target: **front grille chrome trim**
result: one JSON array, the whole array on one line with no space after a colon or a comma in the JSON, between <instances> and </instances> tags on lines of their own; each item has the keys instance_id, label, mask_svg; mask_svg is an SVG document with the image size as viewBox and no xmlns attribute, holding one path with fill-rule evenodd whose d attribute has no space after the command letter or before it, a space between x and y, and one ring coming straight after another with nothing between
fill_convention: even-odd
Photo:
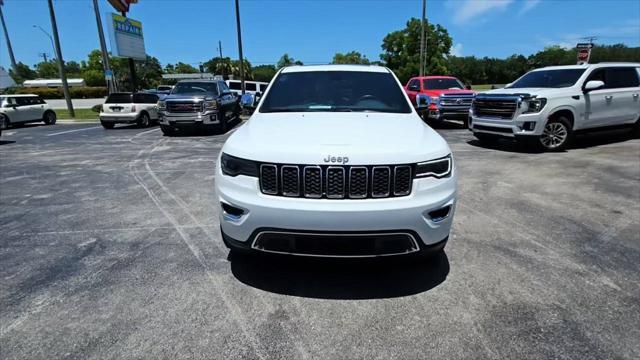
<instances>
[{"instance_id":1,"label":"front grille chrome trim","mask_svg":"<svg viewBox=\"0 0 640 360\"><path fill-rule=\"evenodd\" d=\"M303 181L303 193L306 198L321 198L323 194L322 187L322 178L323 174L322 169L320 166L305 166L303 169L303 173L302 177ZM317 194L308 193L306 183L307 175L307 169L317 169L319 172L319 174L320 192Z\"/></svg>"},{"instance_id":2,"label":"front grille chrome trim","mask_svg":"<svg viewBox=\"0 0 640 360\"><path fill-rule=\"evenodd\" d=\"M391 179L391 170L389 166L375 166L372 170L372 176L371 174L372 184L371 193L372 197L377 198L387 197L390 195ZM387 192L383 193L376 194L374 187L374 182L376 178L376 171L380 171L381 170L387 170L388 172L387 183Z\"/></svg>"},{"instance_id":3,"label":"front grille chrome trim","mask_svg":"<svg viewBox=\"0 0 640 360\"><path fill-rule=\"evenodd\" d=\"M261 164L260 167L260 186L261 190L264 194L273 195L277 195L278 193L277 187L278 181L278 175L277 166L272 164ZM276 184L276 189L275 191L269 190L265 190L263 184L263 169L266 168L273 168L276 176L275 182Z\"/></svg>"},{"instance_id":4,"label":"front grille chrome trim","mask_svg":"<svg viewBox=\"0 0 640 360\"><path fill-rule=\"evenodd\" d=\"M401 166L396 166L394 169L394 195L397 196L404 196L410 194L412 189L413 176L411 168L411 166L407 165L399 165ZM409 176L410 182L407 191L402 191L400 192L396 191L397 185L397 174L399 169L404 169L406 168L410 169L409 170Z\"/></svg>"},{"instance_id":5,"label":"front grille chrome trim","mask_svg":"<svg viewBox=\"0 0 640 360\"><path fill-rule=\"evenodd\" d=\"M310 257L339 258L365 258L389 256L410 254L420 251L420 247L414 235L408 232L399 231L395 232L351 233L333 233L311 232L281 231L266 230L258 233L252 243L251 248L258 251L271 253L291 255ZM280 251L270 250L257 246L260 237L268 234L301 235L321 236L332 237L338 236L349 237L383 236L396 235L406 236L411 240L412 246L411 248L404 252L388 253L377 255L323 255Z\"/></svg>"},{"instance_id":6,"label":"front grille chrome trim","mask_svg":"<svg viewBox=\"0 0 640 360\"><path fill-rule=\"evenodd\" d=\"M341 199L345 198L346 190L346 179L345 168L342 167L330 166L327 168L326 175L326 190L327 198L334 199ZM341 171L342 175L342 191L341 195L334 195L330 193L329 180L329 178L330 174L333 169L337 169Z\"/></svg>"},{"instance_id":7,"label":"front grille chrome trim","mask_svg":"<svg viewBox=\"0 0 640 360\"><path fill-rule=\"evenodd\" d=\"M352 166L349 170L349 183L348 181L349 186L348 188L349 198L358 199L362 199L367 197L368 191L368 183L369 177L368 170L366 167L362 166ZM355 170L364 170L365 174L365 183L364 194L360 195L359 194L353 195L352 190L354 187L352 186L354 169Z\"/></svg>"},{"instance_id":8,"label":"front grille chrome trim","mask_svg":"<svg viewBox=\"0 0 640 360\"><path fill-rule=\"evenodd\" d=\"M281 183L281 187L283 196L292 197L296 197L300 196L300 173L299 168L298 166L290 165L282 165L280 171L281 169L281 177L280 175ZM297 191L295 192L286 192L284 183L285 181L285 177L284 173L286 169L295 169L296 179L296 187Z\"/></svg>"}]
</instances>

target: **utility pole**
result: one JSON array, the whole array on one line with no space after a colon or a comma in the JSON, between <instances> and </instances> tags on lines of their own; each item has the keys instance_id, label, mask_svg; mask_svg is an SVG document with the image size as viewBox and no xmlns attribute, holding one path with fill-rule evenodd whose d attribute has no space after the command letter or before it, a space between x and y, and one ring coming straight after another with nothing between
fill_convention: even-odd
<instances>
[{"instance_id":1,"label":"utility pole","mask_svg":"<svg viewBox=\"0 0 640 360\"><path fill-rule=\"evenodd\" d=\"M235 0L236 19L237 27L238 46L239 50L239 56L240 60L239 64L241 83L241 94L244 95L245 93L245 89L244 66L244 61L242 49L241 30L240 20L239 5L239 0Z\"/></svg>"},{"instance_id":2,"label":"utility pole","mask_svg":"<svg viewBox=\"0 0 640 360\"><path fill-rule=\"evenodd\" d=\"M45 63L47 62L48 58L48 57L47 53L43 52L42 53L38 53L38 56L43 57Z\"/></svg>"},{"instance_id":3,"label":"utility pole","mask_svg":"<svg viewBox=\"0 0 640 360\"><path fill-rule=\"evenodd\" d=\"M218 48L220 56L220 60L221 59L223 58L222 51L222 47L221 42L219 39L219 44Z\"/></svg>"},{"instance_id":4,"label":"utility pole","mask_svg":"<svg viewBox=\"0 0 640 360\"><path fill-rule=\"evenodd\" d=\"M17 75L17 66L13 51L8 33L2 10L3 2L3 0L0 0L0 19L2 23L3 28L7 45L9 56L10 56L11 64L15 74Z\"/></svg>"},{"instance_id":5,"label":"utility pole","mask_svg":"<svg viewBox=\"0 0 640 360\"><path fill-rule=\"evenodd\" d=\"M38 28L40 30L50 39L53 51L56 52L54 42L52 36L45 30L40 26L38 25L33 25L34 28Z\"/></svg>"},{"instance_id":6,"label":"utility pole","mask_svg":"<svg viewBox=\"0 0 640 360\"><path fill-rule=\"evenodd\" d=\"M110 94L117 91L113 77L114 77L113 73L110 67L109 56L107 51L101 18L98 4L97 0L93 0L94 10L98 29L99 39L103 61L103 65L104 71L109 93Z\"/></svg>"},{"instance_id":7,"label":"utility pole","mask_svg":"<svg viewBox=\"0 0 640 360\"><path fill-rule=\"evenodd\" d=\"M60 77L62 82L63 90L68 110L71 117L75 119L75 112L72 104L66 76L62 54L59 39L57 25L52 0L48 0L48 3L52 29L59 70Z\"/></svg>"},{"instance_id":8,"label":"utility pole","mask_svg":"<svg viewBox=\"0 0 640 360\"><path fill-rule=\"evenodd\" d=\"M422 10L421 25L420 48L420 53L419 76L424 76L424 64L425 42L424 40L425 36L425 22L426 4L426 0L422 0Z\"/></svg>"}]
</instances>

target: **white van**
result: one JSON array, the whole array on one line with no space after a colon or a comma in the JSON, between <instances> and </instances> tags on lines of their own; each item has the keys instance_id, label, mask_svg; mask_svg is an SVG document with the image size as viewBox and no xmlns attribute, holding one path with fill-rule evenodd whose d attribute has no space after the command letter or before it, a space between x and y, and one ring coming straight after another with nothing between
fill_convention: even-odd
<instances>
[{"instance_id":1,"label":"white van","mask_svg":"<svg viewBox=\"0 0 640 360\"><path fill-rule=\"evenodd\" d=\"M265 82L249 81L245 81L245 92L254 95L258 92L263 93L265 92L269 84ZM226 80L225 82L229 88L235 95L240 96L241 94L241 80Z\"/></svg>"}]
</instances>

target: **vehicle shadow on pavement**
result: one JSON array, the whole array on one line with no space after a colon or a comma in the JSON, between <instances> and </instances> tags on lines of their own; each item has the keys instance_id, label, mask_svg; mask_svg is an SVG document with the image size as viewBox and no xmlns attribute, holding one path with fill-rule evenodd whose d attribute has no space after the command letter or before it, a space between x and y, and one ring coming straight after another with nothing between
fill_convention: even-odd
<instances>
[{"instance_id":1,"label":"vehicle shadow on pavement","mask_svg":"<svg viewBox=\"0 0 640 360\"><path fill-rule=\"evenodd\" d=\"M229 256L232 274L242 283L262 290L285 295L324 299L340 299L351 300L392 298L412 295L427 291L443 283L449 272L449 263L446 254L443 250L429 259L407 258L403 257L367 259L300 258L294 257L266 255L249 255L232 252Z\"/></svg>"},{"instance_id":2,"label":"vehicle shadow on pavement","mask_svg":"<svg viewBox=\"0 0 640 360\"><path fill-rule=\"evenodd\" d=\"M596 132L581 134L577 134L567 150L561 152L571 151L573 149L582 149L623 142L635 139L631 131L627 129L612 130ZM506 138L500 139L492 143L485 143L475 139L468 140L467 144L476 147L501 151L534 154L543 152L542 150L533 148L524 144Z\"/></svg>"},{"instance_id":3,"label":"vehicle shadow on pavement","mask_svg":"<svg viewBox=\"0 0 640 360\"><path fill-rule=\"evenodd\" d=\"M0 145L6 145L15 143L17 141L10 141L0 140Z\"/></svg>"},{"instance_id":4,"label":"vehicle shadow on pavement","mask_svg":"<svg viewBox=\"0 0 640 360\"><path fill-rule=\"evenodd\" d=\"M452 130L467 129L467 126L461 121L447 120L443 120L445 121L435 122L427 122L427 126L428 125L434 129L441 130Z\"/></svg>"}]
</instances>

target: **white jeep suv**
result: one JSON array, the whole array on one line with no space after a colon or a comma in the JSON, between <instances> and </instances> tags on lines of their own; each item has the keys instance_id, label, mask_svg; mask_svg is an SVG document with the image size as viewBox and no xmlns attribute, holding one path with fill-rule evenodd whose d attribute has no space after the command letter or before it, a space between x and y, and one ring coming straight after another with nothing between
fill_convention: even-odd
<instances>
[{"instance_id":1,"label":"white jeep suv","mask_svg":"<svg viewBox=\"0 0 640 360\"><path fill-rule=\"evenodd\" d=\"M220 225L225 244L232 250L291 254L309 256L357 257L409 254L432 254L443 249L448 239L456 203L456 172L450 150L444 139L422 122L393 73L385 67L351 65L287 66L275 76L252 117L231 136L224 145L216 167L216 198L220 207Z\"/></svg>"},{"instance_id":2,"label":"white jeep suv","mask_svg":"<svg viewBox=\"0 0 640 360\"><path fill-rule=\"evenodd\" d=\"M469 128L480 141L492 141L499 136L514 137L549 151L563 150L569 145L573 135L579 131L607 128L614 126L632 126L640 132L640 63L601 63L580 65L546 67L529 72L504 88L485 92L475 96L470 114Z\"/></svg>"},{"instance_id":3,"label":"white jeep suv","mask_svg":"<svg viewBox=\"0 0 640 360\"><path fill-rule=\"evenodd\" d=\"M17 95L0 95L0 114L4 119L3 123L5 128L12 124L21 124L41 121L48 125L52 125L56 123L56 114L44 100L40 96L29 94Z\"/></svg>"}]
</instances>

